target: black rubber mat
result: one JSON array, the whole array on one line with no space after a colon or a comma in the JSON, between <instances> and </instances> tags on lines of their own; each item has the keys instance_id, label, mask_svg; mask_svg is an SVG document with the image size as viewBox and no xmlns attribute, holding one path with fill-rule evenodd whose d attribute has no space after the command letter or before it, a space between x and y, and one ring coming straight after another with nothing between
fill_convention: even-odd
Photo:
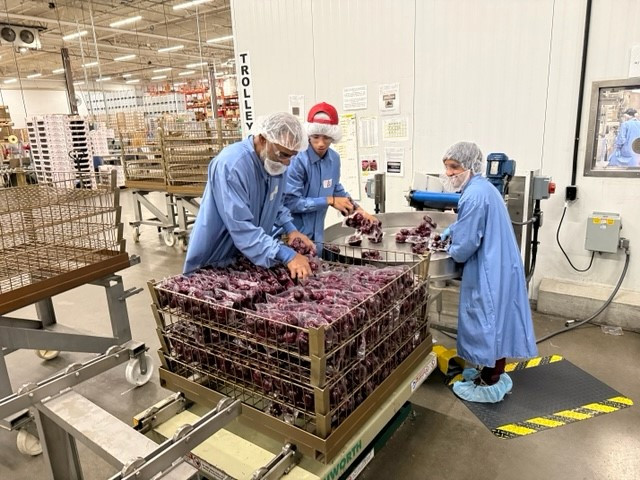
<instances>
[{"instance_id":1,"label":"black rubber mat","mask_svg":"<svg viewBox=\"0 0 640 480\"><path fill-rule=\"evenodd\" d=\"M513 381L513 389L511 394L506 395L504 400L496 404L487 404L462 401L495 435L505 438L512 438L563 425L620 409L632 405L632 401L586 372L558 356L554 356L507 366L508 373Z\"/></svg>"}]
</instances>

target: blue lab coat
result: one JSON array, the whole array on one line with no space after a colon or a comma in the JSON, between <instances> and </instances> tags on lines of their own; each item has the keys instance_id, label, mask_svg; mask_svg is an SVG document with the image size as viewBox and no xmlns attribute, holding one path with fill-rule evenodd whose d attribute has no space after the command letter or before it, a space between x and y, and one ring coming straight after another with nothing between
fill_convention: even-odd
<instances>
[{"instance_id":1,"label":"blue lab coat","mask_svg":"<svg viewBox=\"0 0 640 480\"><path fill-rule=\"evenodd\" d=\"M209 164L207 182L199 211L191 235L184 268L185 273L207 265L218 266L228 265L240 252L258 266L270 267L280 262L287 263L295 257L294 251L269 235L276 224L288 233L295 230L289 210L282 203L286 180L286 174L274 176L268 174L254 149L253 135L246 139L226 147Z\"/></svg>"},{"instance_id":2,"label":"blue lab coat","mask_svg":"<svg viewBox=\"0 0 640 480\"><path fill-rule=\"evenodd\" d=\"M493 367L496 360L506 357L529 358L536 356L537 351L522 261L509 216L503 200L496 188L481 175L474 175L463 189L458 209L458 220L450 226L452 242L448 250L453 260L464 264L461 284L458 317L457 351L459 356L471 363L484 366Z\"/></svg>"},{"instance_id":3,"label":"blue lab coat","mask_svg":"<svg viewBox=\"0 0 640 480\"><path fill-rule=\"evenodd\" d=\"M615 149L609 159L609 166L638 166L640 159L640 155L633 152L632 147L633 141L640 136L640 120L634 118L625 122L621 125L615 141Z\"/></svg>"},{"instance_id":4,"label":"blue lab coat","mask_svg":"<svg viewBox=\"0 0 640 480\"><path fill-rule=\"evenodd\" d=\"M321 250L320 246L324 239L324 223L328 207L327 196L342 197L349 196L340 182L340 158L337 152L329 148L322 159L318 156L310 144L307 149L299 153L292 161L288 171L288 177L284 200L285 206L292 212L293 222L297 229L316 243L319 253Z\"/></svg>"}]
</instances>

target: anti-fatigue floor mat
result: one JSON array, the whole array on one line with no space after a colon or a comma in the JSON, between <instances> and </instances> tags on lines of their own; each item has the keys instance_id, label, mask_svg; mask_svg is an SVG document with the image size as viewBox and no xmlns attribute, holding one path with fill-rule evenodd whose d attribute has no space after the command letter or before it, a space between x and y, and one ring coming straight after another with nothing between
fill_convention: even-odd
<instances>
[{"instance_id":1,"label":"anti-fatigue floor mat","mask_svg":"<svg viewBox=\"0 0 640 480\"><path fill-rule=\"evenodd\" d=\"M514 387L512 393L505 396L504 401L494 404L475 403L461 400L496 436L503 438L513 438L531 434L622 409L633 405L633 401L558 355L541 357L522 362L508 364L505 369L513 380Z\"/></svg>"}]
</instances>

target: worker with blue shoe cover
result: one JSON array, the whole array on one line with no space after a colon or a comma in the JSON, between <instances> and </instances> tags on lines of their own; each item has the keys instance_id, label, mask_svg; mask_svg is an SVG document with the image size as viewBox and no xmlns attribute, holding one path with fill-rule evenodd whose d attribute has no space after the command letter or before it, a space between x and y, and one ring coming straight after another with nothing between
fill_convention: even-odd
<instances>
[{"instance_id":1,"label":"worker with blue shoe cover","mask_svg":"<svg viewBox=\"0 0 640 480\"><path fill-rule=\"evenodd\" d=\"M324 239L324 228L325 218L329 207L333 207L344 215L348 215L358 211L367 219L376 222L376 218L365 211L351 199L350 195L340 182L340 156L336 151L330 148L331 144L339 142L341 138L338 113L332 105L322 102L312 107L308 113L305 126L309 141L308 147L294 158L289 169L287 184L284 200L285 204L290 210L296 227L315 242L318 253L322 253L322 243Z\"/></svg>"},{"instance_id":2,"label":"worker with blue shoe cover","mask_svg":"<svg viewBox=\"0 0 640 480\"><path fill-rule=\"evenodd\" d=\"M208 177L199 212L195 221L183 269L186 273L205 266L226 266L240 253L259 266L270 267L280 263L286 264L293 278L304 278L312 273L307 259L271 236L274 226L279 226L288 236L289 245L298 237L313 249L313 243L294 226L290 212L282 203L286 182L286 171L292 157L307 145L307 137L300 122L293 115L286 113L274 113L257 122L253 132L247 139L225 147L209 164Z\"/></svg>"},{"instance_id":3,"label":"worker with blue shoe cover","mask_svg":"<svg viewBox=\"0 0 640 480\"><path fill-rule=\"evenodd\" d=\"M453 393L466 401L491 403L500 402L512 387L512 380L504 371L507 358L529 358L538 356L523 266L510 218L503 199L497 189L481 175L483 168L483 154L475 143L459 142L450 147L443 157L445 172L443 183L447 191L461 191L457 220L442 234L446 238L451 237L448 253L457 262L464 264L461 284L458 317L457 354L469 364L481 366L481 370L465 367L462 380L453 384Z\"/></svg>"}]
</instances>

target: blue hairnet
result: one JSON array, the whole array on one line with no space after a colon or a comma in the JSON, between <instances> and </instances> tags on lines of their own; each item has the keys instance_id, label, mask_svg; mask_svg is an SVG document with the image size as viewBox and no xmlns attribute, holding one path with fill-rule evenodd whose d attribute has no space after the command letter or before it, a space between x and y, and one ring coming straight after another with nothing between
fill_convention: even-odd
<instances>
[{"instance_id":1,"label":"blue hairnet","mask_svg":"<svg viewBox=\"0 0 640 480\"><path fill-rule=\"evenodd\" d=\"M481 150L475 143L469 142L458 142L450 147L443 156L443 162L449 159L457 161L465 169L470 170L474 175L483 173L483 155Z\"/></svg>"},{"instance_id":2,"label":"blue hairnet","mask_svg":"<svg viewBox=\"0 0 640 480\"><path fill-rule=\"evenodd\" d=\"M294 116L285 112L280 112L265 116L265 117L258 119L251 133L255 135L263 135L269 142L276 143L290 150L296 151L300 151L307 148L308 138L299 120Z\"/></svg>"}]
</instances>

